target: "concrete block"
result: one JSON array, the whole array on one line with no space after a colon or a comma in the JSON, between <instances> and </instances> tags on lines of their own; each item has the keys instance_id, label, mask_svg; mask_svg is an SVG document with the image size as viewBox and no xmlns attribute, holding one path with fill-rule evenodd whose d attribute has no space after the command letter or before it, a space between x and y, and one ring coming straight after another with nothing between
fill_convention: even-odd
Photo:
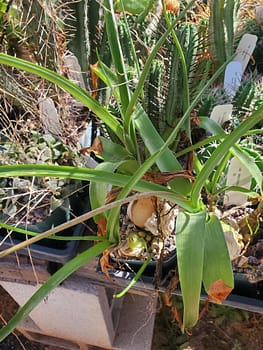
<instances>
[{"instance_id":1,"label":"concrete block","mask_svg":"<svg viewBox=\"0 0 263 350\"><path fill-rule=\"evenodd\" d=\"M20 323L18 330L31 340L71 350L109 349L116 350L150 350L152 341L157 300L157 293L152 291L152 295L128 294L122 298L114 299L115 290L89 281L73 275L60 286L53 290L47 298L42 302ZM0 284L15 300L21 307L40 286L12 281L0 281Z\"/></svg>"},{"instance_id":2,"label":"concrete block","mask_svg":"<svg viewBox=\"0 0 263 350\"><path fill-rule=\"evenodd\" d=\"M49 296L34 309L30 314L30 318L34 323L34 328L37 328L38 332L53 337L86 344L91 344L109 349L112 348L112 344L115 333L108 298L104 287L94 285L86 284L75 278L70 278L59 287L52 291ZM21 307L26 302L39 287L34 285L12 282L0 281L3 287L15 300ZM26 322L23 322L23 328L26 329Z\"/></svg>"},{"instance_id":3,"label":"concrete block","mask_svg":"<svg viewBox=\"0 0 263 350\"><path fill-rule=\"evenodd\" d=\"M157 301L157 293L153 292L151 296L145 296L128 293L124 298L118 326L113 345L113 350L151 350L154 326Z\"/></svg>"}]
</instances>

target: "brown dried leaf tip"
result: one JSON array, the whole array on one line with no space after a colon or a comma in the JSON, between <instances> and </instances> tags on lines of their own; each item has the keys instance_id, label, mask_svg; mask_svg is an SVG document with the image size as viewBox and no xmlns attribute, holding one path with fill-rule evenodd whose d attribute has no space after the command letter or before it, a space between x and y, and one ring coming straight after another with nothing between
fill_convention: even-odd
<instances>
[{"instance_id":1,"label":"brown dried leaf tip","mask_svg":"<svg viewBox=\"0 0 263 350\"><path fill-rule=\"evenodd\" d=\"M231 292L233 288L229 287L230 286L225 285L223 280L220 279L216 281L212 282L208 291L208 300L219 304L223 302Z\"/></svg>"}]
</instances>

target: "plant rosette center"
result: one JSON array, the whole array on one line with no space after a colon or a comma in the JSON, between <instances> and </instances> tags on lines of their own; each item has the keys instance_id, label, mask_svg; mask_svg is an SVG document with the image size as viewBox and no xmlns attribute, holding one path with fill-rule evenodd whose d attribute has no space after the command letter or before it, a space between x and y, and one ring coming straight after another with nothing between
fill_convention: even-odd
<instances>
[{"instance_id":1,"label":"plant rosette center","mask_svg":"<svg viewBox=\"0 0 263 350\"><path fill-rule=\"evenodd\" d=\"M144 261L150 256L153 261L168 259L176 251L176 220L179 213L179 207L171 205L168 201L155 197L142 198L131 202L128 205L122 206L120 219L121 223L120 228L120 241L117 247L112 250L110 254L113 261L120 267L126 262L133 260ZM257 209L248 206L244 208L228 209L224 213L216 211L220 219L224 234L227 247L234 272L244 273L247 280L251 283L257 283L263 281L263 226L262 213L257 213ZM252 231L248 233L249 228Z\"/></svg>"},{"instance_id":2,"label":"plant rosette center","mask_svg":"<svg viewBox=\"0 0 263 350\"><path fill-rule=\"evenodd\" d=\"M179 212L178 207L171 205L168 201L160 199L156 197L149 197L147 198L143 198L133 201L127 206L123 206L121 211L120 242L116 248L110 253L115 260L128 259L144 260L151 256L153 260L165 259L171 255L171 253L175 251L175 228L176 218Z\"/></svg>"}]
</instances>

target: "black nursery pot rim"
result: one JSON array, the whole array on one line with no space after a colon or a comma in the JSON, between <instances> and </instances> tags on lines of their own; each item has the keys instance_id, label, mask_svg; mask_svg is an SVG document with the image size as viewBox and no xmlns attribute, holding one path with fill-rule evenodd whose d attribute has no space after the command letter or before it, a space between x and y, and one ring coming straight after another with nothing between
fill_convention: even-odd
<instances>
[{"instance_id":1,"label":"black nursery pot rim","mask_svg":"<svg viewBox=\"0 0 263 350\"><path fill-rule=\"evenodd\" d=\"M114 256L110 256L112 260L116 263L119 262L123 264L127 264L137 266L140 268L143 263L144 263L144 260L142 260L134 258L135 259L129 258L120 258L116 259ZM165 266L169 265L175 261L176 261L176 250L172 250L167 256L162 259L162 264ZM148 265L149 266L153 266L151 267L156 268L157 259L151 259Z\"/></svg>"},{"instance_id":2,"label":"black nursery pot rim","mask_svg":"<svg viewBox=\"0 0 263 350\"><path fill-rule=\"evenodd\" d=\"M30 249L30 254L33 258L64 264L76 255L79 243L79 241L65 241L48 239L44 239L36 243L29 246L31 247L26 247L19 250L18 253L22 255L28 256ZM29 225L28 229L34 232L44 232L53 226L57 226L62 223L67 221L70 219L67 210L63 209L63 205L57 208L44 220L42 222L35 225ZM70 209L75 215L80 215L90 210L89 200L87 195L82 197L76 193L69 197ZM0 247L0 251L13 246L25 240L25 235L17 232L12 232L12 238L4 241ZM75 237L83 235L85 227L82 223L62 231L57 235L66 236L71 236ZM6 235L6 230L2 228L0 231L0 239L3 239ZM21 225L20 228L26 228Z\"/></svg>"},{"instance_id":3,"label":"black nursery pot rim","mask_svg":"<svg viewBox=\"0 0 263 350\"><path fill-rule=\"evenodd\" d=\"M144 262L144 261L136 259L115 259L110 256L110 264L118 264L122 266L119 268L117 267L113 269L109 269L109 274L113 277L115 277L130 280L134 277ZM145 283L153 284L155 280L156 274L156 270L157 260L151 260L145 269L139 280ZM174 250L162 261L161 270L160 272L162 277L168 274L169 271L173 269L176 265L176 250ZM97 267L97 273L103 273L100 265L100 256Z\"/></svg>"}]
</instances>

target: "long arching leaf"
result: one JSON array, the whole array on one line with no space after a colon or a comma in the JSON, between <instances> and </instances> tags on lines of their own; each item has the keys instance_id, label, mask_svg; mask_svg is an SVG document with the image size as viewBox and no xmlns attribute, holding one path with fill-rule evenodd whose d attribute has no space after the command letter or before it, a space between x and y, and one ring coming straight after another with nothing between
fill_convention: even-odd
<instances>
[{"instance_id":1,"label":"long arching leaf","mask_svg":"<svg viewBox=\"0 0 263 350\"><path fill-rule=\"evenodd\" d=\"M117 118L110 114L107 109L102 106L99 102L89 95L86 91L82 89L76 84L55 72L52 71L46 68L21 59L4 54L0 53L0 64L4 64L8 66L14 67L36 75L59 86L62 89L66 91L88 108L102 120L105 124L109 126L112 131L116 134L121 141L124 141L123 129Z\"/></svg>"}]
</instances>

